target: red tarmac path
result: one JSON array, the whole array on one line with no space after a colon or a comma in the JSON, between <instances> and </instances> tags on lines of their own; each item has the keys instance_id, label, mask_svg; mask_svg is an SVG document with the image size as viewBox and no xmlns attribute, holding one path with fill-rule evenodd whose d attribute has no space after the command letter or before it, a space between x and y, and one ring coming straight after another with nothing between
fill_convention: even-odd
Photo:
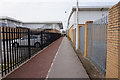
<instances>
[{"instance_id":1,"label":"red tarmac path","mask_svg":"<svg viewBox=\"0 0 120 80\"><path fill-rule=\"evenodd\" d=\"M46 77L51 66L51 62L52 63L57 51L58 51L58 49L60 45L63 38L62 36L61 38L56 41L50 45L45 49L39 53L34 57L30 59L30 60L20 67L14 71L9 75L5 78L46 78Z\"/></svg>"}]
</instances>

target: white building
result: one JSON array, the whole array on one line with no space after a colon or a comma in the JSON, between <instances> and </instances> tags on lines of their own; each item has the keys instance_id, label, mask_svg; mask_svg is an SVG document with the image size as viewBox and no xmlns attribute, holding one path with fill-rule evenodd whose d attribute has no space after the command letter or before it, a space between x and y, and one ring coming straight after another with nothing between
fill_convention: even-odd
<instances>
[{"instance_id":1,"label":"white building","mask_svg":"<svg viewBox=\"0 0 120 80\"><path fill-rule=\"evenodd\" d=\"M17 25L22 26L22 24L23 22L9 17L3 16L1 17L0 18L0 26L7 26L12 27L16 27Z\"/></svg>"},{"instance_id":2,"label":"white building","mask_svg":"<svg viewBox=\"0 0 120 80\"><path fill-rule=\"evenodd\" d=\"M61 31L59 30L63 28L62 22L24 22L23 25L23 27L31 28L32 29L36 28L47 29L55 29Z\"/></svg>"},{"instance_id":3,"label":"white building","mask_svg":"<svg viewBox=\"0 0 120 80\"><path fill-rule=\"evenodd\" d=\"M43 29L55 29L59 31L60 31L61 28L62 30L63 26L62 22L58 21L59 22L55 21L57 22L24 22L8 17L0 17L0 26L4 26L15 27L24 27L32 29L38 29L36 28Z\"/></svg>"},{"instance_id":4,"label":"white building","mask_svg":"<svg viewBox=\"0 0 120 80\"><path fill-rule=\"evenodd\" d=\"M99 19L107 15L108 15L108 8L109 10L110 6L79 6L78 11L78 24L79 26L83 26L84 25L86 21L94 21ZM77 20L76 17L76 7L73 7L68 19L68 23L67 27L68 31L72 26L74 30L76 27ZM76 29L76 48L77 46L78 42L77 44L78 40L78 32Z\"/></svg>"}]
</instances>

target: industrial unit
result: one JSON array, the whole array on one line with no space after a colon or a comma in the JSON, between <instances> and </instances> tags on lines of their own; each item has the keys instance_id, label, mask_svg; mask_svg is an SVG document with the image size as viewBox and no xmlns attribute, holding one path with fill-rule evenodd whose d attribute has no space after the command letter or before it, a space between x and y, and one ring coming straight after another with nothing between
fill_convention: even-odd
<instances>
[{"instance_id":1,"label":"industrial unit","mask_svg":"<svg viewBox=\"0 0 120 80\"><path fill-rule=\"evenodd\" d=\"M68 30L68 34L72 41L73 41L73 31L76 30L75 32L76 37L75 35L75 37L76 41L75 39L76 44L75 42L76 48L80 48L78 47L79 45L78 44L80 43L77 43L79 38L78 39L78 35L79 37L78 32L79 34L78 30L75 29L77 28L76 26L77 22L76 24L76 17L78 20L78 26L79 24L78 29L79 28L84 25L85 25L85 22L88 21L94 21L100 19L100 18L105 16L108 15L108 11L110 7L111 6L79 6L78 11L78 19L76 16L76 9L77 8L73 7L68 19L68 25L67 26Z\"/></svg>"},{"instance_id":2,"label":"industrial unit","mask_svg":"<svg viewBox=\"0 0 120 80\"><path fill-rule=\"evenodd\" d=\"M63 26L62 22L58 21L54 22L24 22L8 17L3 17L5 16L1 17L0 18L0 26L4 26L15 27L24 27L32 29L42 29L49 32L60 32L60 29L64 28L63 27Z\"/></svg>"}]
</instances>

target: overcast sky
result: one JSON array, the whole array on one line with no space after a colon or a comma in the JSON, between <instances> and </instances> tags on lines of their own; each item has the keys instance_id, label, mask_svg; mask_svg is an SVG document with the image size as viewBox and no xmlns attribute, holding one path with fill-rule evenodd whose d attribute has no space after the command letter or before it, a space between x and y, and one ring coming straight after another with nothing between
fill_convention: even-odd
<instances>
[{"instance_id":1,"label":"overcast sky","mask_svg":"<svg viewBox=\"0 0 120 80\"><path fill-rule=\"evenodd\" d=\"M76 2L76 0L0 0L0 16L8 16L24 22L36 22L53 21L62 21L64 23L64 27L66 26L65 23L66 22L72 8L72 6L75 6ZM82 6L97 6L112 5L116 4L119 0L79 0L79 5ZM64 12L66 11L67 13Z\"/></svg>"}]
</instances>

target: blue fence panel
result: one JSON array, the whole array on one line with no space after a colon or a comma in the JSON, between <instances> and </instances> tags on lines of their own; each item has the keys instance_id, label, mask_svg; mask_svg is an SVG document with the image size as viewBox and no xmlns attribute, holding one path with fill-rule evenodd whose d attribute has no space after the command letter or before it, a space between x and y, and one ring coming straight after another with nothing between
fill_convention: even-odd
<instances>
[{"instance_id":1,"label":"blue fence panel","mask_svg":"<svg viewBox=\"0 0 120 80\"><path fill-rule=\"evenodd\" d=\"M85 43L85 26L81 27L80 28L80 49L83 54L84 54L84 49L85 45L84 47Z\"/></svg>"},{"instance_id":2,"label":"blue fence panel","mask_svg":"<svg viewBox=\"0 0 120 80\"><path fill-rule=\"evenodd\" d=\"M76 43L75 42L75 29L73 29L73 41L74 47Z\"/></svg>"},{"instance_id":3,"label":"blue fence panel","mask_svg":"<svg viewBox=\"0 0 120 80\"><path fill-rule=\"evenodd\" d=\"M92 25L92 23L88 24L89 28L88 29L88 58L102 71L105 75L106 71L106 62L107 48L107 19L109 18L105 17L97 21L94 21Z\"/></svg>"}]
</instances>

